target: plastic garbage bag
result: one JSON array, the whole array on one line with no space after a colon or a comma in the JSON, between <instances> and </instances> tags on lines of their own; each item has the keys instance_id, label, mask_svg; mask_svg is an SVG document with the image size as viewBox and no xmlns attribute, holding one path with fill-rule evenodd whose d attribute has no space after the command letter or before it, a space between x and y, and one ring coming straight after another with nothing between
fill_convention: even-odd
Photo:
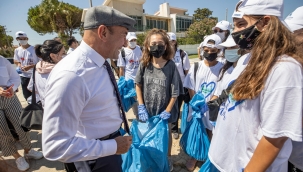
<instances>
[{"instance_id":1,"label":"plastic garbage bag","mask_svg":"<svg viewBox=\"0 0 303 172\"><path fill-rule=\"evenodd\" d=\"M189 103L184 103L183 106L182 110L181 123L181 133L183 134L185 130L187 125L188 125L189 122L187 121L189 110Z\"/></svg>"},{"instance_id":2,"label":"plastic garbage bag","mask_svg":"<svg viewBox=\"0 0 303 172\"><path fill-rule=\"evenodd\" d=\"M205 100L204 96L201 94L195 94L191 101L189 103L193 110L192 115L193 117L190 122L187 126L180 140L180 145L182 149L183 149L185 153L199 161L204 161L207 159L210 142L201 118L204 117L204 113L208 110Z\"/></svg>"},{"instance_id":3,"label":"plastic garbage bag","mask_svg":"<svg viewBox=\"0 0 303 172\"><path fill-rule=\"evenodd\" d=\"M127 112L133 105L136 101L135 97L136 95L135 87L134 85L134 81L132 80L125 80L125 77L121 76L118 81L117 86L118 84L118 88L122 101L122 105L125 111Z\"/></svg>"},{"instance_id":4,"label":"plastic garbage bag","mask_svg":"<svg viewBox=\"0 0 303 172\"><path fill-rule=\"evenodd\" d=\"M220 172L211 162L209 159L209 157L206 161L201 167L199 171L200 172Z\"/></svg>"},{"instance_id":5,"label":"plastic garbage bag","mask_svg":"<svg viewBox=\"0 0 303 172\"><path fill-rule=\"evenodd\" d=\"M135 120L132 123L131 129L132 141L133 142L128 152L122 155L123 162L122 167L123 172L165 172L169 171L169 167L167 155L168 149L168 143L169 139L168 135L169 133L167 120L161 120L158 114L157 116L151 117L146 123L142 123Z\"/></svg>"}]
</instances>

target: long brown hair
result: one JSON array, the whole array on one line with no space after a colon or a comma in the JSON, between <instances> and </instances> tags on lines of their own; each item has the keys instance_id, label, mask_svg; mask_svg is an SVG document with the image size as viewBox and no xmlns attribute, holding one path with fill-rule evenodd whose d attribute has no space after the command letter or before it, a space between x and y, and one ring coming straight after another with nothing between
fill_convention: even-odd
<instances>
[{"instance_id":1,"label":"long brown hair","mask_svg":"<svg viewBox=\"0 0 303 172\"><path fill-rule=\"evenodd\" d=\"M173 56L174 53L170 43L168 34L164 30L160 29L159 29L153 28L155 29L150 30L147 34L146 38L143 44L144 49L142 57L143 64L146 68L148 64L152 62L152 60L153 56L151 55L149 50L151 37L153 35L161 35L166 47L165 53L163 54L162 58L166 60L171 60Z\"/></svg>"},{"instance_id":2,"label":"long brown hair","mask_svg":"<svg viewBox=\"0 0 303 172\"><path fill-rule=\"evenodd\" d=\"M267 78L271 70L277 61L279 56L284 55L290 56L296 60L302 65L303 65L302 53L298 48L295 42L292 34L282 23L276 16L270 16L270 21L269 21L267 29L258 36L251 51L251 57L249 62L246 68L238 78L236 81L232 90L233 98L236 100L253 99L257 97L261 92L264 87Z\"/></svg>"}]
</instances>

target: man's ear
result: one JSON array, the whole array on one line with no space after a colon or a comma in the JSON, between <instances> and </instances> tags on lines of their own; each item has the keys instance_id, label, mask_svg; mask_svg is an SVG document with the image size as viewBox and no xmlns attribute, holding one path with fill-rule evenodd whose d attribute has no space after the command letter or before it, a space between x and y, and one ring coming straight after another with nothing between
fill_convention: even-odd
<instances>
[{"instance_id":1,"label":"man's ear","mask_svg":"<svg viewBox=\"0 0 303 172\"><path fill-rule=\"evenodd\" d=\"M97 32L100 39L103 40L104 40L108 37L109 31L106 27L107 26L102 25L101 24L98 28Z\"/></svg>"}]
</instances>

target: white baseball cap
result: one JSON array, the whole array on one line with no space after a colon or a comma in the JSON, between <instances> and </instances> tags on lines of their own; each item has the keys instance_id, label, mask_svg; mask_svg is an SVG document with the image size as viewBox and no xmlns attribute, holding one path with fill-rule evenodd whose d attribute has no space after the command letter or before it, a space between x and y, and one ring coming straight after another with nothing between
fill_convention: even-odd
<instances>
[{"instance_id":1,"label":"white baseball cap","mask_svg":"<svg viewBox=\"0 0 303 172\"><path fill-rule=\"evenodd\" d=\"M26 33L22 31L19 31L15 33L15 36L16 38L21 37L19 38L26 37L27 39L27 34Z\"/></svg>"},{"instance_id":2,"label":"white baseball cap","mask_svg":"<svg viewBox=\"0 0 303 172\"><path fill-rule=\"evenodd\" d=\"M172 32L168 32L167 34L169 35L169 40L171 41L175 40L176 42L176 34Z\"/></svg>"},{"instance_id":3,"label":"white baseball cap","mask_svg":"<svg viewBox=\"0 0 303 172\"><path fill-rule=\"evenodd\" d=\"M232 16L234 18L241 18L245 15L269 15L278 17L285 26L290 30L291 30L282 18L283 16L284 0L241 0L237 3L236 8L238 5L238 11L235 10Z\"/></svg>"},{"instance_id":4,"label":"white baseball cap","mask_svg":"<svg viewBox=\"0 0 303 172\"><path fill-rule=\"evenodd\" d=\"M212 28L213 31L216 27L221 29L222 30L230 30L231 28L231 26L229 22L224 20L223 20L219 22L218 22L215 27Z\"/></svg>"},{"instance_id":5,"label":"white baseball cap","mask_svg":"<svg viewBox=\"0 0 303 172\"><path fill-rule=\"evenodd\" d=\"M137 39L136 33L134 32L128 32L127 36L126 37L127 40L130 41L133 39Z\"/></svg>"},{"instance_id":6,"label":"white baseball cap","mask_svg":"<svg viewBox=\"0 0 303 172\"><path fill-rule=\"evenodd\" d=\"M219 45L223 47L229 47L227 48L232 47L233 47L237 45L232 37L233 36L229 36L226 41L220 44Z\"/></svg>"},{"instance_id":7,"label":"white baseball cap","mask_svg":"<svg viewBox=\"0 0 303 172\"><path fill-rule=\"evenodd\" d=\"M204 39L202 47L206 47L213 48L222 49L223 47L218 44L221 44L222 43L221 39L217 34L213 34L209 36ZM214 42L214 44L207 43L211 40L215 41Z\"/></svg>"},{"instance_id":8,"label":"white baseball cap","mask_svg":"<svg viewBox=\"0 0 303 172\"><path fill-rule=\"evenodd\" d=\"M286 18L284 21L285 21L292 31L295 31L303 28L303 6L299 7L287 17Z\"/></svg>"}]
</instances>

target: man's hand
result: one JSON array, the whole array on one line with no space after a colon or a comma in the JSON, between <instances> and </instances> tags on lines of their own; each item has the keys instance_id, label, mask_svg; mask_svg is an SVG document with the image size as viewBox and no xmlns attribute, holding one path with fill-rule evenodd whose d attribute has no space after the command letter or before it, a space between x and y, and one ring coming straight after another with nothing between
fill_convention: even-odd
<instances>
[{"instance_id":1,"label":"man's hand","mask_svg":"<svg viewBox=\"0 0 303 172\"><path fill-rule=\"evenodd\" d=\"M118 136L120 137L116 137L115 140L117 144L117 149L116 154L122 154L126 153L129 149L132 143L132 136Z\"/></svg>"}]
</instances>

